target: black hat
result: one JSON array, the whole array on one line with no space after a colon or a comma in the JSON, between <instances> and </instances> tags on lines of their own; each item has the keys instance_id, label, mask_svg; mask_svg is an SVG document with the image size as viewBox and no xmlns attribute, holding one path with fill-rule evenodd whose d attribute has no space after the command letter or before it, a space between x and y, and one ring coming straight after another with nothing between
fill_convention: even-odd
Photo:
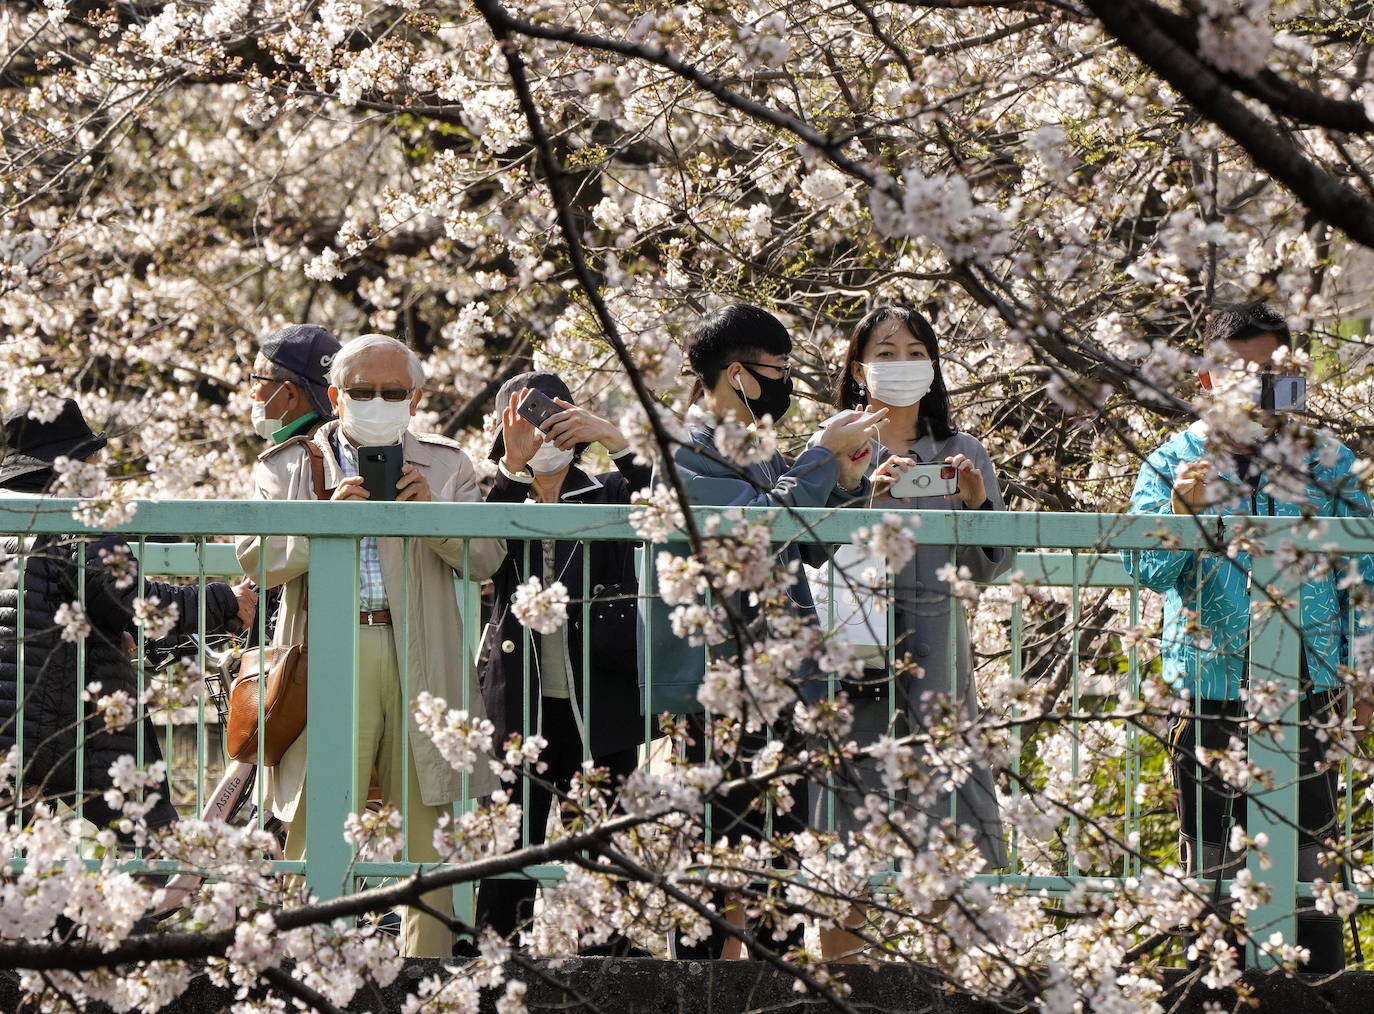
<instances>
[{"instance_id":1,"label":"black hat","mask_svg":"<svg viewBox=\"0 0 1374 1014\"><path fill-rule=\"evenodd\" d=\"M106 446L106 435L93 432L86 422L77 403L71 399L61 399L61 408L55 418L47 422L29 416L35 407L31 404L23 405L4 416L4 453L0 465L0 484L27 474L50 470L54 461L63 456L74 459L85 458Z\"/></svg>"},{"instance_id":2,"label":"black hat","mask_svg":"<svg viewBox=\"0 0 1374 1014\"><path fill-rule=\"evenodd\" d=\"M508 404L512 394L526 388L538 390L552 399L560 399L570 403L574 403L571 393L565 382L557 374L547 371L537 371L520 374L506 381L499 390L496 396L495 405L498 417ZM504 455L503 429L498 429L489 457L493 461L499 461ZM579 445L578 454L583 449Z\"/></svg>"},{"instance_id":3,"label":"black hat","mask_svg":"<svg viewBox=\"0 0 1374 1014\"><path fill-rule=\"evenodd\" d=\"M261 354L274 364L298 375L306 381L305 390L314 408L325 418L333 418L333 409L327 394L329 369L342 345L328 330L314 324L294 324L283 328L262 339L260 343Z\"/></svg>"}]
</instances>

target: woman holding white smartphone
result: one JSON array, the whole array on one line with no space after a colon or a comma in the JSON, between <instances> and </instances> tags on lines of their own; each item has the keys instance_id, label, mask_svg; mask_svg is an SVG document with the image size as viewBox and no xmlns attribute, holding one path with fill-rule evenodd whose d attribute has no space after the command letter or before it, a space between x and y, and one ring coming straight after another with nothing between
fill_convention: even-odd
<instances>
[{"instance_id":1,"label":"woman holding white smartphone","mask_svg":"<svg viewBox=\"0 0 1374 1014\"><path fill-rule=\"evenodd\" d=\"M1002 510L1003 504L992 462L978 438L952 428L935 332L921 313L899 306L873 309L853 329L836 400L841 410L887 409L870 449L871 499L853 504L877 509ZM863 745L886 735L922 735L936 723L960 732L978 712L966 615L938 573L948 564L967 569L972 580L988 581L1009 568L1012 553L1006 549L966 545L955 547L922 544L894 580L891 651L872 652L862 679L844 684L854 708L853 738ZM951 816L983 854L989 870L1007 865L1005 840L990 770L976 761L955 772L931 772L930 789L919 794L903 792L888 805L921 810L937 821ZM830 788L816 793L812 826L847 833L865 825L853 814L866 793L883 792L876 763L865 760ZM839 928L823 933L823 946L830 960L843 960L863 945L859 939ZM917 743L914 752L918 765L925 749ZM947 790L951 774L962 783Z\"/></svg>"}]
</instances>

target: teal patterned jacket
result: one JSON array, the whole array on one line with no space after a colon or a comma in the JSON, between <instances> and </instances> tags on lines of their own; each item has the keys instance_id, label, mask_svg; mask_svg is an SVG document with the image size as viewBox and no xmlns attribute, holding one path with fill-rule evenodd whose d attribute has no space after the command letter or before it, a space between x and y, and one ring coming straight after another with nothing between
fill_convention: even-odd
<instances>
[{"instance_id":1,"label":"teal patterned jacket","mask_svg":"<svg viewBox=\"0 0 1374 1014\"><path fill-rule=\"evenodd\" d=\"M1203 700L1239 699L1249 630L1248 582L1250 555L1241 551L1234 556L1178 551L1150 550L1122 553L1126 569L1145 586L1165 595L1162 658L1164 679L1179 690L1195 687ZM1240 491L1233 501L1216 506L1215 512L1223 515L1369 517L1372 508L1353 471L1355 459L1350 449L1330 435L1322 434L1303 463L1308 476L1304 496L1298 503L1281 499L1269 477L1259 472L1253 493L1231 473L1219 472L1230 488ZM1349 559L1337 559L1302 585L1301 597L1303 652L1315 690L1340 687L1339 668L1350 655L1350 595L1340 585L1348 570ZM1133 513L1172 515L1171 488L1177 465L1207 457L1206 429L1199 422L1171 438L1148 458L1140 472L1132 496ZM1374 556L1360 555L1356 561L1366 585L1374 590ZM1356 636L1367 637L1374 625L1363 608L1356 620ZM1208 633L1201 647L1190 628L1191 615L1199 611L1195 628ZM1256 457L1255 469L1264 468Z\"/></svg>"}]
</instances>

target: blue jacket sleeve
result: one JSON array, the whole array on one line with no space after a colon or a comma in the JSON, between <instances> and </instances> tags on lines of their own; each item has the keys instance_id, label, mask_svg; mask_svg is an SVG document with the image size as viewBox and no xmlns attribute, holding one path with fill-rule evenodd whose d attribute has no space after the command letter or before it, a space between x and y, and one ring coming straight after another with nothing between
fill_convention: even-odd
<instances>
[{"instance_id":1,"label":"blue jacket sleeve","mask_svg":"<svg viewBox=\"0 0 1374 1014\"><path fill-rule=\"evenodd\" d=\"M1131 500L1131 512L1141 514L1172 515L1172 477L1174 473L1175 457L1166 446L1153 453L1146 459L1137 478ZM1180 579L1193 567L1195 554L1189 551L1161 550L1130 551L1122 554L1126 571L1137 577L1142 585L1158 592L1164 592L1176 587Z\"/></svg>"},{"instance_id":2,"label":"blue jacket sleeve","mask_svg":"<svg viewBox=\"0 0 1374 1014\"><path fill-rule=\"evenodd\" d=\"M782 473L771 488L763 489L744 475L728 473L726 464L713 461L694 449L680 450L675 456L675 462L692 504L747 507L761 506L816 507L825 506L833 492L838 473L838 464L833 454L824 448L814 447L806 450L791 467Z\"/></svg>"},{"instance_id":3,"label":"blue jacket sleeve","mask_svg":"<svg viewBox=\"0 0 1374 1014\"><path fill-rule=\"evenodd\" d=\"M1343 657L1349 657L1351 607L1354 602L1354 637L1366 637L1374 631L1374 554L1361 554L1353 558L1361 577L1361 585L1354 588L1345 585L1346 566L1341 566L1337 578L1337 591L1343 635L1347 643ZM1338 518L1358 518L1367 519L1374 515L1370 500L1353 471L1354 454L1348 447L1341 445L1329 480L1333 504L1333 515Z\"/></svg>"}]
</instances>

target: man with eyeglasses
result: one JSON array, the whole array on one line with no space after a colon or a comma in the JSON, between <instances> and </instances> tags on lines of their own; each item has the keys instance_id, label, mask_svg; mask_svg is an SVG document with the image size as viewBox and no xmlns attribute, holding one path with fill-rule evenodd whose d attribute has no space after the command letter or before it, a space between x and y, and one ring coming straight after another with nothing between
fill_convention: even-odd
<instances>
[{"instance_id":1,"label":"man with eyeglasses","mask_svg":"<svg viewBox=\"0 0 1374 1014\"><path fill-rule=\"evenodd\" d=\"M251 373L252 425L258 436L276 446L298 435L308 435L335 416L328 395L328 372L341 347L339 341L325 328L312 324L293 324L278 330L262 339Z\"/></svg>"},{"instance_id":2,"label":"man with eyeglasses","mask_svg":"<svg viewBox=\"0 0 1374 1014\"><path fill-rule=\"evenodd\" d=\"M343 631L339 624L358 623L355 810L363 810L374 765L382 799L400 810L406 798L404 860L425 863L439 860L432 840L436 823L462 795L462 779L410 716L410 702L424 690L455 704L466 701L470 712L481 718L482 698L474 665L464 663L464 631L453 588L454 574L482 581L495 573L505 556L504 540L448 538L363 537L359 544L358 617L314 614L310 621ZM256 473L258 495L265 499L317 499L317 474L325 497L342 503L387 498L382 490L368 490L359 465L360 449L399 448L404 460L393 496L396 501L479 501L474 465L457 444L443 436L409 432L422 393L423 369L416 355L398 340L374 333L348 342L332 361L328 395L339 418L320 427L311 438L296 437L262 455ZM246 573L256 578L265 552L268 587L283 587L283 608L272 639L277 645L306 642L306 589L309 565L308 539L291 536L241 539L238 556ZM271 810L290 824L286 850L288 859L304 858L306 810L306 731L265 775ZM446 923L408 908L402 912L401 953L408 957L451 957L454 938ZM479 760L466 786L471 798L489 794L497 787L488 765ZM442 889L425 896L426 905L446 916L451 914L451 892ZM346 675L312 671L309 678L331 678L346 693ZM393 633L407 616L408 644Z\"/></svg>"},{"instance_id":3,"label":"man with eyeglasses","mask_svg":"<svg viewBox=\"0 0 1374 1014\"><path fill-rule=\"evenodd\" d=\"M728 458L716 441L723 427L743 428L769 417L778 424L791 408L793 388L789 358L793 343L783 323L765 309L745 304L730 304L705 316L685 346L695 380L688 417L689 439L673 449L672 464L691 504L727 507L835 507L870 493L865 471L870 436L887 411L850 413L828 420L807 449L790 466L778 451L744 465ZM729 778L745 774L752 758L769 747L767 734L745 732L735 750L721 754L709 740L702 692L708 673L701 646L675 634L670 609L661 597L650 596L639 615L641 701L649 714L684 714L692 738L685 757L693 763L723 758ZM758 840L802 830L800 815L808 812L805 799L789 813L772 813L770 828L756 787L744 787L713 801L711 835L737 842L746 835ZM777 553L777 570L794 574L782 612L769 621L776 630L795 622L814 623L815 611L808 582L801 570L802 550L792 543ZM705 941L688 945L676 930L670 935L669 952L674 958L739 958L739 942L718 930ZM816 700L827 684L809 661L793 673L799 691ZM640 589L652 588L650 569L663 554L685 555L691 550L680 543L643 553ZM747 625L762 619L759 607L738 594L728 604ZM732 639L711 649L714 657L739 661L738 649L750 650ZM786 720L771 730L794 750L802 748ZM742 909L724 894L716 899L718 910L737 920ZM659 476L668 463L658 463Z\"/></svg>"}]
</instances>

